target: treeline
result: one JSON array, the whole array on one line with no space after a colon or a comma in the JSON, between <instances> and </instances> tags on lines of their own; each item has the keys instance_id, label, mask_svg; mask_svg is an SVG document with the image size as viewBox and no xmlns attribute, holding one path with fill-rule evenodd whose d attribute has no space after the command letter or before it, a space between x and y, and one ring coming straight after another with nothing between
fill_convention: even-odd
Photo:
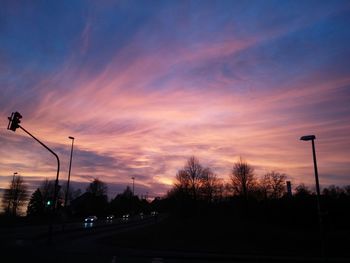
<instances>
[{"instance_id":1,"label":"treeline","mask_svg":"<svg viewBox=\"0 0 350 263\"><path fill-rule=\"evenodd\" d=\"M259 179L254 172L254 168L241 158L233 164L230 176L229 181L225 182L214 173L210 167L204 167L195 156L189 158L184 167L178 171L173 188L168 193L168 198L175 198L180 201L185 200L213 202L217 202L221 200L236 197L247 199L263 200L270 199L278 199L291 194L287 192L286 180L287 178L285 174L274 171L268 172L261 177ZM350 185L341 188L335 185L323 188L322 195L337 198L341 196L350 196ZM294 189L294 196L302 196L315 195L315 192L311 190L304 184L299 184Z\"/></svg>"},{"instance_id":2,"label":"treeline","mask_svg":"<svg viewBox=\"0 0 350 263\"><path fill-rule=\"evenodd\" d=\"M317 196L315 192L304 184L297 185L292 192L288 192L286 182L287 178L285 174L274 171L271 171L260 177L255 174L252 166L241 158L233 164L229 180L225 181L217 176L210 167L203 167L197 158L191 157L177 173L174 185L165 198L158 203L158 211L167 211L176 216L185 217L193 217L199 220L205 216L209 218L221 218L226 217L233 218L239 222L250 222L255 225L261 223L297 227L308 229L317 229L318 225ZM350 219L350 185L343 187L333 185L322 189L320 198L322 219L326 228L341 229L348 229L348 223Z\"/></svg>"},{"instance_id":3,"label":"treeline","mask_svg":"<svg viewBox=\"0 0 350 263\"><path fill-rule=\"evenodd\" d=\"M145 199L141 199L133 193L128 185L123 192L118 194L109 201L107 196L108 188L106 183L98 179L94 179L87 187L84 193L79 189L70 191L68 197L67 207L63 207L64 199L64 193L60 188L57 203L57 216L61 216L65 219L73 217L80 217L90 215L105 216L111 214L117 216L121 216L124 214L133 214L142 212L147 213L151 210L152 204ZM52 204L49 200L53 200L54 182L47 182L33 193L28 204L27 211L27 217L34 218L40 218L50 213Z\"/></svg>"},{"instance_id":4,"label":"treeline","mask_svg":"<svg viewBox=\"0 0 350 263\"><path fill-rule=\"evenodd\" d=\"M148 213L152 210L153 202L149 202L144 198L140 198L133 193L128 185L123 192L118 194L109 201L107 196L108 188L107 184L98 179L94 179L87 187L83 193L80 189L74 190L71 186L67 195L67 206L64 208L65 197L67 189L65 185L61 186L59 184L56 205L56 218L64 220L76 217L80 217L90 215L105 216L111 214L118 216L122 216L123 214ZM35 191L30 195L28 191L23 177L18 175L14 179L4 193L2 197L2 207L5 215L15 217L22 211L26 210L26 217L33 220L45 220L52 214L54 203L55 182L45 179Z\"/></svg>"},{"instance_id":5,"label":"treeline","mask_svg":"<svg viewBox=\"0 0 350 263\"><path fill-rule=\"evenodd\" d=\"M204 167L195 156L188 158L183 168L177 172L175 182L171 190L162 198L157 198L151 202L133 194L132 190L128 187L109 201L107 195L107 184L98 179L94 179L88 186L84 192L70 188L67 197L67 207L64 206L66 191L66 185L59 186L56 210L58 215L65 219L77 216L114 214L115 215L138 213L142 212L147 213L154 210L165 211L163 212L176 211L197 212L206 208L229 204L231 211L248 211L246 204L256 204L254 209L272 210L271 206L267 204L284 202L282 206L289 207L284 203L292 200L302 207L309 203L314 209L315 193L303 184L297 185L294 189L293 196L287 191L286 182L287 178L285 174L274 171L270 171L261 177L257 177L252 166L241 158L233 164L229 180L225 182L209 167ZM54 191L54 181L44 180L30 197L23 177L19 176L14 177L2 196L2 207L7 215L16 216L20 210L24 210L27 203L26 213L29 218L45 218L52 212ZM332 186L322 189L322 196L324 206L329 205L337 206L344 203L350 204L350 185L344 187ZM333 204L336 200L339 204Z\"/></svg>"}]
</instances>

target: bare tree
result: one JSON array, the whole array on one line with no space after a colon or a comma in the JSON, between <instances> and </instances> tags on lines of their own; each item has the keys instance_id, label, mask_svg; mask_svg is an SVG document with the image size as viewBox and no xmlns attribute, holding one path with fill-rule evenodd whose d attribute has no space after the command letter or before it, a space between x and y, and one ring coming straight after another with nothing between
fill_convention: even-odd
<instances>
[{"instance_id":1,"label":"bare tree","mask_svg":"<svg viewBox=\"0 0 350 263\"><path fill-rule=\"evenodd\" d=\"M176 181L174 185L175 186L173 190L170 194L173 195L177 195L178 197L185 198L190 196L190 182L189 177L186 172L182 169L183 170L179 170L176 175Z\"/></svg>"},{"instance_id":2,"label":"bare tree","mask_svg":"<svg viewBox=\"0 0 350 263\"><path fill-rule=\"evenodd\" d=\"M224 187L222 182L217 176L209 167L205 168L199 163L198 159L193 156L187 160L186 164L183 169L179 170L176 175L176 181L172 190L167 194L170 196L177 197L183 199L188 199L197 200L202 199L206 200L210 202L217 198L222 197L224 192Z\"/></svg>"},{"instance_id":3,"label":"bare tree","mask_svg":"<svg viewBox=\"0 0 350 263\"><path fill-rule=\"evenodd\" d=\"M264 199L266 199L270 196L271 192L271 187L269 173L267 173L260 179L259 186L260 189Z\"/></svg>"},{"instance_id":4,"label":"bare tree","mask_svg":"<svg viewBox=\"0 0 350 263\"><path fill-rule=\"evenodd\" d=\"M226 181L223 185L223 196L226 198L230 197L232 194L233 189L232 185L231 180L230 181Z\"/></svg>"},{"instance_id":5,"label":"bare tree","mask_svg":"<svg viewBox=\"0 0 350 263\"><path fill-rule=\"evenodd\" d=\"M213 199L217 197L222 189L220 182L216 174L209 168L205 168L202 172L201 181L201 187L200 185L201 193L202 197L209 202L213 201Z\"/></svg>"},{"instance_id":6,"label":"bare tree","mask_svg":"<svg viewBox=\"0 0 350 263\"><path fill-rule=\"evenodd\" d=\"M217 180L214 192L214 200L221 200L226 196L225 193L226 195L225 188L225 184L223 179L218 177Z\"/></svg>"},{"instance_id":7,"label":"bare tree","mask_svg":"<svg viewBox=\"0 0 350 263\"><path fill-rule=\"evenodd\" d=\"M285 185L286 175L284 174L273 171L266 173L260 181L260 187L264 194L265 198L269 197L272 198L278 198L282 197L283 194L285 189Z\"/></svg>"},{"instance_id":8,"label":"bare tree","mask_svg":"<svg viewBox=\"0 0 350 263\"><path fill-rule=\"evenodd\" d=\"M203 172L203 169L199 162L199 160L193 156L191 157L190 157L182 172L180 172L188 178L189 187L193 199L197 201L199 189L201 184Z\"/></svg>"},{"instance_id":9,"label":"bare tree","mask_svg":"<svg viewBox=\"0 0 350 263\"><path fill-rule=\"evenodd\" d=\"M18 209L22 207L28 199L29 195L28 194L27 187L24 182L23 178L20 176L16 176L9 185L9 186L4 192L2 200L2 204L7 214L11 214L15 216L17 215Z\"/></svg>"},{"instance_id":10,"label":"bare tree","mask_svg":"<svg viewBox=\"0 0 350 263\"><path fill-rule=\"evenodd\" d=\"M243 196L244 196L246 199L248 195L253 189L256 184L253 167L250 165L240 157L239 161L238 161L233 165L231 177L231 186L234 193L235 194Z\"/></svg>"}]
</instances>

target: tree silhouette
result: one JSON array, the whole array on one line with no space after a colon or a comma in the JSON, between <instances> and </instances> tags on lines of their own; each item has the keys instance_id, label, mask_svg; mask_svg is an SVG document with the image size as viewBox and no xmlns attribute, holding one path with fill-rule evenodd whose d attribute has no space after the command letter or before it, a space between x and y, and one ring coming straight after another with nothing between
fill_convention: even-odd
<instances>
[{"instance_id":1,"label":"tree silhouette","mask_svg":"<svg viewBox=\"0 0 350 263\"><path fill-rule=\"evenodd\" d=\"M295 196L299 197L300 198L304 198L311 195L311 192L309 188L304 184L299 184L295 189Z\"/></svg>"},{"instance_id":2,"label":"tree silhouette","mask_svg":"<svg viewBox=\"0 0 350 263\"><path fill-rule=\"evenodd\" d=\"M200 189L201 195L203 199L209 202L213 201L215 197L221 196L221 195L223 191L223 186L215 173L209 168L205 168L202 172Z\"/></svg>"},{"instance_id":3,"label":"tree silhouette","mask_svg":"<svg viewBox=\"0 0 350 263\"><path fill-rule=\"evenodd\" d=\"M179 170L176 175L176 181L174 185L174 189L172 190L170 194L174 196L176 196L176 198L185 199L191 198L189 197L191 196L190 189L190 182L188 174L183 170Z\"/></svg>"},{"instance_id":4,"label":"tree silhouette","mask_svg":"<svg viewBox=\"0 0 350 263\"><path fill-rule=\"evenodd\" d=\"M41 184L39 188L42 195L44 205L45 204L49 201L53 202L54 197L55 185L55 181L53 180L49 180L46 178ZM63 200L64 196L62 191L62 187L59 185L58 184L57 194L57 198L56 203L57 201L57 207L61 207L63 203ZM46 207L49 209L52 209L48 207Z\"/></svg>"},{"instance_id":5,"label":"tree silhouette","mask_svg":"<svg viewBox=\"0 0 350 263\"><path fill-rule=\"evenodd\" d=\"M244 196L246 199L248 195L253 189L256 184L253 167L251 166L245 161L240 157L239 161L238 161L233 165L231 177L231 186L234 193L238 195L243 196Z\"/></svg>"},{"instance_id":6,"label":"tree silhouette","mask_svg":"<svg viewBox=\"0 0 350 263\"><path fill-rule=\"evenodd\" d=\"M28 194L27 187L24 183L24 181L21 176L17 175L19 176L14 177L12 181L7 189L5 189L2 200L2 204L6 213L10 215L16 216L19 208L21 208L25 203L28 199Z\"/></svg>"},{"instance_id":7,"label":"tree silhouette","mask_svg":"<svg viewBox=\"0 0 350 263\"><path fill-rule=\"evenodd\" d=\"M173 188L168 193L168 197L175 199L179 201L186 201L190 200L195 201L204 200L208 202L212 202L215 199L223 196L224 192L224 185L214 172L208 167L204 168L199 162L198 159L192 156L187 161L183 169L179 170L176 175L176 181Z\"/></svg>"},{"instance_id":8,"label":"tree silhouette","mask_svg":"<svg viewBox=\"0 0 350 263\"><path fill-rule=\"evenodd\" d=\"M269 197L270 198L274 198L274 199L282 197L284 192L285 192L285 185L286 175L284 174L273 171L266 173L260 181L260 187L262 191L264 194L265 198Z\"/></svg>"},{"instance_id":9,"label":"tree silhouette","mask_svg":"<svg viewBox=\"0 0 350 263\"><path fill-rule=\"evenodd\" d=\"M345 187L344 185L344 193L349 196L350 196L350 185L346 185Z\"/></svg>"},{"instance_id":10,"label":"tree silhouette","mask_svg":"<svg viewBox=\"0 0 350 263\"><path fill-rule=\"evenodd\" d=\"M183 170L183 173L187 176L191 193L194 200L197 200L198 196L199 189L201 184L203 173L203 169L199 162L199 160L193 156L189 158L189 159Z\"/></svg>"},{"instance_id":11,"label":"tree silhouette","mask_svg":"<svg viewBox=\"0 0 350 263\"><path fill-rule=\"evenodd\" d=\"M71 183L69 186L67 197L67 206L69 206L71 201L79 197L82 193L81 189L75 189L73 185ZM62 184L62 199L64 195L64 199L66 194L67 188L67 182L66 182ZM64 194L63 196L63 192L64 190Z\"/></svg>"},{"instance_id":12,"label":"tree silhouette","mask_svg":"<svg viewBox=\"0 0 350 263\"><path fill-rule=\"evenodd\" d=\"M133 193L130 187L128 185L121 195L122 198L127 199L131 199L133 197Z\"/></svg>"},{"instance_id":13,"label":"tree silhouette","mask_svg":"<svg viewBox=\"0 0 350 263\"><path fill-rule=\"evenodd\" d=\"M41 216L43 215L45 211L45 207L43 198L41 192L39 188L37 188L35 192L32 195L28 204L27 211L27 216L31 216L29 217L36 216Z\"/></svg>"},{"instance_id":14,"label":"tree silhouette","mask_svg":"<svg viewBox=\"0 0 350 263\"><path fill-rule=\"evenodd\" d=\"M107 185L103 182L98 179L95 178L89 185L86 190L86 197L82 204L83 206L83 212L89 214L95 214L99 215L104 214L108 206L107 187Z\"/></svg>"},{"instance_id":15,"label":"tree silhouette","mask_svg":"<svg viewBox=\"0 0 350 263\"><path fill-rule=\"evenodd\" d=\"M199 199L201 193L203 193L202 188L203 180L206 175L207 183L212 176L210 169L205 172L205 170L199 162L198 159L193 156L187 160L186 164L183 169L179 170L176 176L175 188L174 191L171 191L171 194L182 198L183 199L187 199L189 198L195 201Z\"/></svg>"},{"instance_id":16,"label":"tree silhouette","mask_svg":"<svg viewBox=\"0 0 350 263\"><path fill-rule=\"evenodd\" d=\"M140 200L138 196L134 195L130 187L128 185L126 188L121 194L117 194L115 198L111 200L110 205L110 209L112 213L116 214L133 213L141 211L147 210L148 202L145 200Z\"/></svg>"},{"instance_id":17,"label":"tree silhouette","mask_svg":"<svg viewBox=\"0 0 350 263\"><path fill-rule=\"evenodd\" d=\"M341 195L345 195L345 192L346 188L343 189L338 186L333 185L329 185L331 186L324 188L322 192L323 194L324 195L335 199L340 197Z\"/></svg>"},{"instance_id":18,"label":"tree silhouette","mask_svg":"<svg viewBox=\"0 0 350 263\"><path fill-rule=\"evenodd\" d=\"M86 190L86 192L90 193L95 196L106 196L107 194L107 185L103 182L96 178L89 184L89 185Z\"/></svg>"},{"instance_id":19,"label":"tree silhouette","mask_svg":"<svg viewBox=\"0 0 350 263\"><path fill-rule=\"evenodd\" d=\"M203 169L198 160L198 159L193 156L188 159L186 164L183 169L179 170L176 176L175 189L175 193L173 190L173 194L175 194L182 198L189 198L193 200L197 200L199 195L199 191L202 181L203 173Z\"/></svg>"}]
</instances>

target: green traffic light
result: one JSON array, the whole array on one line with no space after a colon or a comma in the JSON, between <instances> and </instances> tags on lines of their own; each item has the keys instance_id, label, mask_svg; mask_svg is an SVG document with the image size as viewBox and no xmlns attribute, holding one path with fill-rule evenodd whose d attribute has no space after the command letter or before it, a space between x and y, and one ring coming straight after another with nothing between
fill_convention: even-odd
<instances>
[{"instance_id":1,"label":"green traffic light","mask_svg":"<svg viewBox=\"0 0 350 263\"><path fill-rule=\"evenodd\" d=\"M47 202L48 207L49 206L51 205L51 201L49 199Z\"/></svg>"}]
</instances>

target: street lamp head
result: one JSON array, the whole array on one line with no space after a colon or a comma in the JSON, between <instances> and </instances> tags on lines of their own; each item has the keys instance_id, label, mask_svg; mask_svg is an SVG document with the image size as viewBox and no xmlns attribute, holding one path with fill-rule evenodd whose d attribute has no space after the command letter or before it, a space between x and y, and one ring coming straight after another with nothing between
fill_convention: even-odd
<instances>
[{"instance_id":1,"label":"street lamp head","mask_svg":"<svg viewBox=\"0 0 350 263\"><path fill-rule=\"evenodd\" d=\"M301 140L306 141L308 141L316 139L315 135L305 135L307 136L303 136L299 139Z\"/></svg>"},{"instance_id":2,"label":"street lamp head","mask_svg":"<svg viewBox=\"0 0 350 263\"><path fill-rule=\"evenodd\" d=\"M74 140L74 137L70 136L67 138Z\"/></svg>"}]
</instances>

